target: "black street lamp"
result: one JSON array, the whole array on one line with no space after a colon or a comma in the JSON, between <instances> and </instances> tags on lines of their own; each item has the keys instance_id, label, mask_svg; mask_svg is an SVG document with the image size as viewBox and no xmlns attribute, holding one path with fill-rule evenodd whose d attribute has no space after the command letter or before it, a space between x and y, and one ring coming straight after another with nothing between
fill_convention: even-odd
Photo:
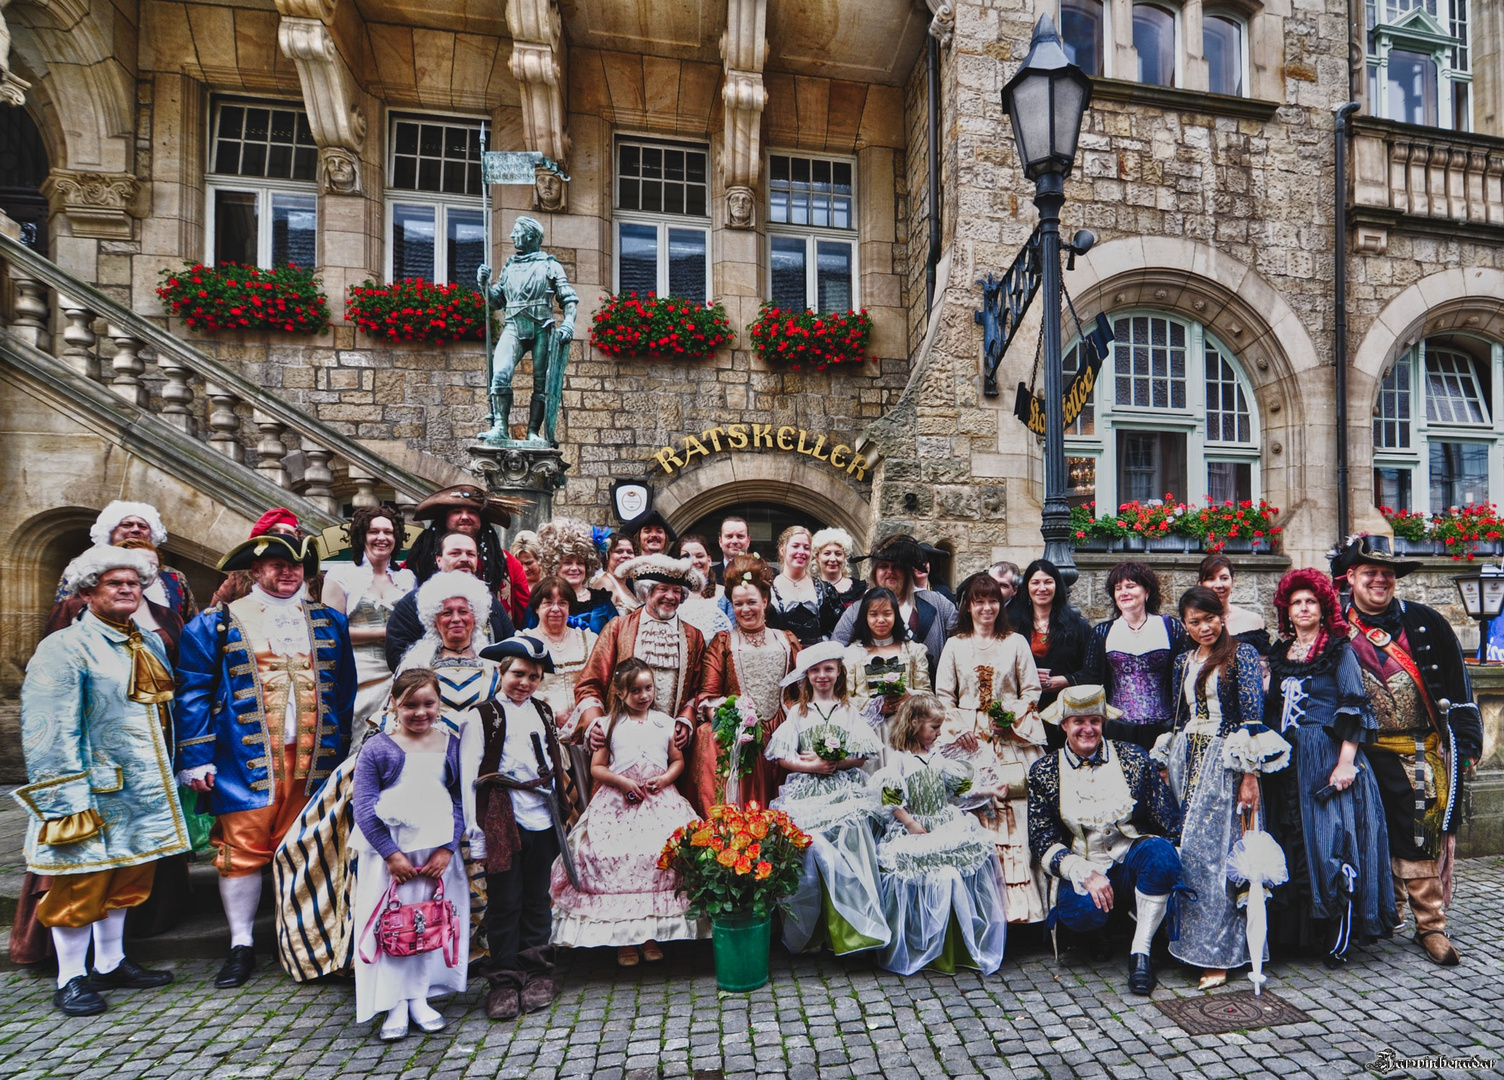
<instances>
[{"instance_id":1,"label":"black street lamp","mask_svg":"<svg viewBox=\"0 0 1504 1080\"><path fill-rule=\"evenodd\" d=\"M1062 345L1060 331L1062 293L1059 222L1064 198L1064 181L1073 167L1082 120L1091 97L1091 79L1067 58L1052 18L1046 13L1038 20L1024 64L1002 89L1002 101L1009 114L1025 175L1036 182L1035 204L1040 216L1041 287L1044 295L1042 315L1042 348L1046 421L1045 450L1045 498L1041 529L1045 544L1045 557L1057 565L1068 583L1077 576L1070 544L1070 513L1066 498L1067 477L1064 444Z\"/></svg>"},{"instance_id":2,"label":"black street lamp","mask_svg":"<svg viewBox=\"0 0 1504 1080\"><path fill-rule=\"evenodd\" d=\"M1484 566L1469 572L1455 576L1453 580L1468 617L1479 621L1482 644L1480 651L1482 662L1487 663L1487 644L1491 622L1504 613L1504 566L1493 568Z\"/></svg>"}]
</instances>

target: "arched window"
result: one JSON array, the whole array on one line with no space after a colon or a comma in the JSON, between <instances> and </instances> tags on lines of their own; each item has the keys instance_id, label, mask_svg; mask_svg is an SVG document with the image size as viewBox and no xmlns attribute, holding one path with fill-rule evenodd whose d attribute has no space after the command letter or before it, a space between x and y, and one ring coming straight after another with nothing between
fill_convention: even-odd
<instances>
[{"instance_id":1,"label":"arched window","mask_svg":"<svg viewBox=\"0 0 1504 1080\"><path fill-rule=\"evenodd\" d=\"M1108 75L1105 49L1111 39L1107 31L1108 9L1102 0L1060 0L1060 31L1067 57L1087 74L1095 77Z\"/></svg>"},{"instance_id":2,"label":"arched window","mask_svg":"<svg viewBox=\"0 0 1504 1080\"><path fill-rule=\"evenodd\" d=\"M1136 3L1133 8L1133 41L1138 57L1138 82L1170 87L1177 86L1177 16L1165 8L1152 4Z\"/></svg>"},{"instance_id":3,"label":"arched window","mask_svg":"<svg viewBox=\"0 0 1504 1080\"><path fill-rule=\"evenodd\" d=\"M1233 96L1244 96L1246 85L1244 74L1247 66L1245 24L1232 14L1207 12L1203 19L1203 50L1208 69L1208 88L1209 92Z\"/></svg>"},{"instance_id":4,"label":"arched window","mask_svg":"<svg viewBox=\"0 0 1504 1080\"><path fill-rule=\"evenodd\" d=\"M1253 499L1260 495L1260 425L1252 390L1233 353L1197 323L1156 312L1127 312L1111 317L1115 342L1099 374L1092 399L1065 434L1072 493L1081 500L1095 498L1104 508L1132 500L1158 500L1168 493L1191 502ZM1068 378L1080 365L1080 340L1068 347L1063 361Z\"/></svg>"},{"instance_id":5,"label":"arched window","mask_svg":"<svg viewBox=\"0 0 1504 1080\"><path fill-rule=\"evenodd\" d=\"M1498 500L1504 495L1499 461L1501 426L1498 373L1504 363L1504 347L1461 335L1428 337L1399 356L1381 379L1373 414L1374 460L1374 492L1376 505L1434 513L1453 507Z\"/></svg>"}]
</instances>

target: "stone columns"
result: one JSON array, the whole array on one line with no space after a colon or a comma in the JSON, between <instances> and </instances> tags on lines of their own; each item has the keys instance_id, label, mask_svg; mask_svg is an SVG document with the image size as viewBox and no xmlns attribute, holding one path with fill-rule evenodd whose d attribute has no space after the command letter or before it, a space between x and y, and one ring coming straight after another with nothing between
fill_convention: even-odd
<instances>
[{"instance_id":1,"label":"stone columns","mask_svg":"<svg viewBox=\"0 0 1504 1080\"><path fill-rule=\"evenodd\" d=\"M727 202L726 225L732 229L755 229L756 223L757 189L760 170L760 130L762 113L768 97L762 74L767 48L766 34L767 0L728 0L727 28L721 40L721 50L725 66L725 79L722 93L724 106L724 131L721 158L722 183Z\"/></svg>"},{"instance_id":2,"label":"stone columns","mask_svg":"<svg viewBox=\"0 0 1504 1080\"><path fill-rule=\"evenodd\" d=\"M564 98L566 57L559 11L555 0L507 0L506 16L513 43L510 69L519 86L525 149L539 152L560 164L568 161L572 148L568 130Z\"/></svg>"}]
</instances>

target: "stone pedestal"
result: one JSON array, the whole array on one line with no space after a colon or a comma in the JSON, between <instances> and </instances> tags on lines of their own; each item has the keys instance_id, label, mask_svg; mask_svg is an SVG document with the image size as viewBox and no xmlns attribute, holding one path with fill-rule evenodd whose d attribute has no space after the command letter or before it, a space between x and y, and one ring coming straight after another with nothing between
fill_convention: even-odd
<instances>
[{"instance_id":1,"label":"stone pedestal","mask_svg":"<svg viewBox=\"0 0 1504 1080\"><path fill-rule=\"evenodd\" d=\"M466 447L471 459L471 469L484 483L489 492L525 501L528 509L515 516L509 534L521 530L534 530L552 517L552 499L554 492L564 484L566 467L560 448L545 445L513 444L493 445L477 440Z\"/></svg>"}]
</instances>

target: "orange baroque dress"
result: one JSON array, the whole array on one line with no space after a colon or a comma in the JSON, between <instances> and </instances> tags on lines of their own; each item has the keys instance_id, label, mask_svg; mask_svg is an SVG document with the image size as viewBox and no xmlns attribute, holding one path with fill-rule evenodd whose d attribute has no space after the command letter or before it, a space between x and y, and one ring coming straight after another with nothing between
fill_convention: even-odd
<instances>
[{"instance_id":1,"label":"orange baroque dress","mask_svg":"<svg viewBox=\"0 0 1504 1080\"><path fill-rule=\"evenodd\" d=\"M749 701L760 722L761 743L764 748L785 717L781 680L793 669L800 645L792 633L768 627L758 638L750 638L737 628L716 634L706 649L700 694L696 704L700 718L690 757L690 772L701 811L725 800L726 778L717 771L717 748L711 716L722 701L733 696ZM764 806L777 794L783 779L783 770L758 752L754 756L751 775L742 780L736 802L743 806L752 801Z\"/></svg>"}]
</instances>

